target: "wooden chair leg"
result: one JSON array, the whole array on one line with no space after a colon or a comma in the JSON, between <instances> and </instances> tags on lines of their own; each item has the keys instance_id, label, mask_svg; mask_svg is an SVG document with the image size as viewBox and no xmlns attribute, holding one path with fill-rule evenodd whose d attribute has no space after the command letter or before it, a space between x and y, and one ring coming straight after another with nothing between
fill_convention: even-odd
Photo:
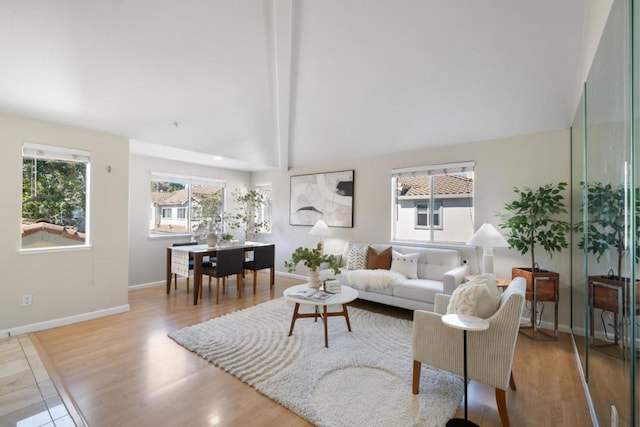
<instances>
[{"instance_id":1,"label":"wooden chair leg","mask_svg":"<svg viewBox=\"0 0 640 427\"><path fill-rule=\"evenodd\" d=\"M256 290L257 276L257 270L254 270L253 273L253 293L256 294Z\"/></svg>"},{"instance_id":2,"label":"wooden chair leg","mask_svg":"<svg viewBox=\"0 0 640 427\"><path fill-rule=\"evenodd\" d=\"M272 289L274 288L275 278L275 269L276 268L272 267L270 269L270 288Z\"/></svg>"},{"instance_id":3,"label":"wooden chair leg","mask_svg":"<svg viewBox=\"0 0 640 427\"><path fill-rule=\"evenodd\" d=\"M509 422L506 404L506 394L505 390L500 389L496 388L495 391L496 401L499 414L503 427L509 427Z\"/></svg>"},{"instance_id":4,"label":"wooden chair leg","mask_svg":"<svg viewBox=\"0 0 640 427\"><path fill-rule=\"evenodd\" d=\"M421 371L421 362L414 360L413 363L413 373L412 390L413 394L418 394L419 392L420 377Z\"/></svg>"},{"instance_id":5,"label":"wooden chair leg","mask_svg":"<svg viewBox=\"0 0 640 427\"><path fill-rule=\"evenodd\" d=\"M187 276L186 281L187 288L187 292L189 292L189 276Z\"/></svg>"},{"instance_id":6,"label":"wooden chair leg","mask_svg":"<svg viewBox=\"0 0 640 427\"><path fill-rule=\"evenodd\" d=\"M174 284L174 289L177 290L177 273L175 273L173 274Z\"/></svg>"},{"instance_id":7,"label":"wooden chair leg","mask_svg":"<svg viewBox=\"0 0 640 427\"><path fill-rule=\"evenodd\" d=\"M220 303L219 302L219 291L220 279L218 276L216 279L216 304Z\"/></svg>"},{"instance_id":8,"label":"wooden chair leg","mask_svg":"<svg viewBox=\"0 0 640 427\"><path fill-rule=\"evenodd\" d=\"M237 297L240 298L241 298L242 288L243 282L242 277L243 279L243 274L238 274L236 275L237 287Z\"/></svg>"},{"instance_id":9,"label":"wooden chair leg","mask_svg":"<svg viewBox=\"0 0 640 427\"><path fill-rule=\"evenodd\" d=\"M513 372L511 371L509 384L511 389L515 391L516 390L516 386L513 375Z\"/></svg>"}]
</instances>

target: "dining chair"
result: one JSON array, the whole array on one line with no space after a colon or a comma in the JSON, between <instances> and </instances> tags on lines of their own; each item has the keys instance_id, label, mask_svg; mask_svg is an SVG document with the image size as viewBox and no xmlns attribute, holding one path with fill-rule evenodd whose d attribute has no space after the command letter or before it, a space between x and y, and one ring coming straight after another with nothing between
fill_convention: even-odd
<instances>
[{"instance_id":1,"label":"dining chair","mask_svg":"<svg viewBox=\"0 0 640 427\"><path fill-rule=\"evenodd\" d=\"M263 246L258 246L253 249L253 259L244 262L244 269L253 271L253 293L256 294L257 272L259 270L270 268L270 288L273 288L274 284L273 278L274 270L275 245L267 245Z\"/></svg>"},{"instance_id":2,"label":"dining chair","mask_svg":"<svg viewBox=\"0 0 640 427\"><path fill-rule=\"evenodd\" d=\"M217 261L214 265L203 267L202 273L209 276L209 289L211 289L211 277L216 277L216 304L219 304L219 294L220 278L223 278L223 286L226 286L226 280L227 276L236 275L237 289L238 298L241 298L242 286L242 275L244 271L244 248L240 247L241 248L224 249L218 250L216 255ZM200 289L200 294L202 297L202 289Z\"/></svg>"},{"instance_id":3,"label":"dining chair","mask_svg":"<svg viewBox=\"0 0 640 427\"><path fill-rule=\"evenodd\" d=\"M197 242L186 242L182 243L176 243L172 244L173 247L182 246L186 246L197 245ZM207 259L203 261L203 268L212 266L216 259ZM174 289L178 290L177 289L177 274L173 272L174 285ZM190 257L189 262L189 270L194 270L194 261ZM189 276L186 276L187 293L189 293Z\"/></svg>"}]
</instances>

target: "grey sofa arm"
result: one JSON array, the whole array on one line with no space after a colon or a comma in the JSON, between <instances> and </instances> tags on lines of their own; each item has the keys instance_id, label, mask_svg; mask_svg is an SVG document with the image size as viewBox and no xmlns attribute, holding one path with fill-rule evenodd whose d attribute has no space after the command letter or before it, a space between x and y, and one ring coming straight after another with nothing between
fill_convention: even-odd
<instances>
[{"instance_id":1,"label":"grey sofa arm","mask_svg":"<svg viewBox=\"0 0 640 427\"><path fill-rule=\"evenodd\" d=\"M464 281L464 277L469 274L470 269L468 265L462 265L452 269L448 271L444 274L443 289L445 294L452 294L456 287Z\"/></svg>"}]
</instances>

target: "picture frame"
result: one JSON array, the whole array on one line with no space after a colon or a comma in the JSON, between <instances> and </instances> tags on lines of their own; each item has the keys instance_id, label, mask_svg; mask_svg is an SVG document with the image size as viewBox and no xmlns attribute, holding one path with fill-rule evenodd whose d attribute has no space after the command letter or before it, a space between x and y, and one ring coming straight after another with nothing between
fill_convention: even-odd
<instances>
[{"instance_id":1,"label":"picture frame","mask_svg":"<svg viewBox=\"0 0 640 427\"><path fill-rule=\"evenodd\" d=\"M291 175L290 180L290 225L312 226L321 218L330 227L338 227L353 228L353 210L355 174L354 170L339 171L300 175Z\"/></svg>"}]
</instances>

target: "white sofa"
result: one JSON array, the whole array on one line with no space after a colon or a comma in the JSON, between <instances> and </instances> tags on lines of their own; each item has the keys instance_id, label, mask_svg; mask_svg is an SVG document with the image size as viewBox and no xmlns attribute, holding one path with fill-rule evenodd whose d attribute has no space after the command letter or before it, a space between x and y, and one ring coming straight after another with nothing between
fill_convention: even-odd
<instances>
[{"instance_id":1,"label":"white sofa","mask_svg":"<svg viewBox=\"0 0 640 427\"><path fill-rule=\"evenodd\" d=\"M463 282L465 276L469 274L469 267L462 263L462 255L458 250L382 244L373 244L351 243L361 248L370 246L379 252L391 246L393 251L403 254L412 254L419 253L416 279L403 278L397 284L379 289L371 289L365 286L348 283L347 255L348 245L343 254L338 255L342 272L335 277L344 285L349 286L357 290L361 299L414 310L419 309L433 311L436 294L451 294L457 286ZM328 269L321 272L323 278L329 278L333 276L333 272ZM375 274L385 274L383 270L369 270Z\"/></svg>"}]
</instances>

